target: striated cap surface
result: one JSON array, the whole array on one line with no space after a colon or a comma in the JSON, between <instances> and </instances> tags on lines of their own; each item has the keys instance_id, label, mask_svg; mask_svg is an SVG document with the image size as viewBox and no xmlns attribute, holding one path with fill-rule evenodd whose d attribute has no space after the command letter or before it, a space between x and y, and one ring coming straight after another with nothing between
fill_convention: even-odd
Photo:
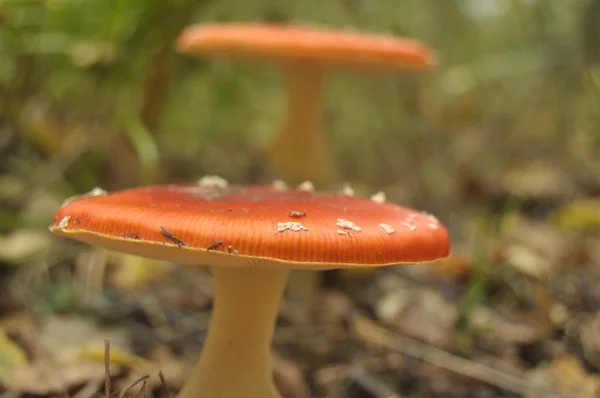
<instances>
[{"instance_id":1,"label":"striated cap surface","mask_svg":"<svg viewBox=\"0 0 600 398\"><path fill-rule=\"evenodd\" d=\"M344 195L314 193L310 190L284 189L272 186L241 186L211 183L194 185L171 185L151 186L95 195L82 195L66 201L55 214L50 228L52 232L95 245L123 252L188 264L246 267L258 266L303 269L320 269L377 266L432 261L449 255L449 234L436 218L426 213L394 205L381 200L351 197Z\"/></svg>"}]
</instances>

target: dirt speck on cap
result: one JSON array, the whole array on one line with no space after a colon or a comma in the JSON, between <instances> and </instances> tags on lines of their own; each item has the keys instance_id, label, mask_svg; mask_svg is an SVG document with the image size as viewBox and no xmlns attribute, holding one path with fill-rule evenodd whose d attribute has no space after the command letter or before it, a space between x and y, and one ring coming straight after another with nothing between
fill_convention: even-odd
<instances>
[{"instance_id":1,"label":"dirt speck on cap","mask_svg":"<svg viewBox=\"0 0 600 398\"><path fill-rule=\"evenodd\" d=\"M165 227L161 226L160 228L163 235L167 237L169 239L175 244L180 247L189 247L189 244L188 244L177 237Z\"/></svg>"},{"instance_id":2,"label":"dirt speck on cap","mask_svg":"<svg viewBox=\"0 0 600 398\"><path fill-rule=\"evenodd\" d=\"M215 250L219 249L222 245L222 241L220 240L215 240L217 241L213 241L207 248L207 250Z\"/></svg>"}]
</instances>

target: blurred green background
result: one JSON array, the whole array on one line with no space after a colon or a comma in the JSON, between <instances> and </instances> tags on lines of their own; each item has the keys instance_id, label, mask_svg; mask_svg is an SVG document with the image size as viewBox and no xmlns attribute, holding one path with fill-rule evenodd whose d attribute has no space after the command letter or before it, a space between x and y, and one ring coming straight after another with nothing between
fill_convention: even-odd
<instances>
[{"instance_id":1,"label":"blurred green background","mask_svg":"<svg viewBox=\"0 0 600 398\"><path fill-rule=\"evenodd\" d=\"M267 161L265 150L281 124L285 102L281 71L269 64L183 56L175 52L174 41L185 25L206 22L253 21L288 22L418 38L437 50L441 62L435 73L388 76L331 73L326 81L324 124L340 183L348 182L362 195L384 190L389 200L435 213L452 232L454 251L462 256L435 271L450 277L450 283L458 292L450 300L459 313L450 326L465 333L445 347L465 351L475 337L466 320L479 306L508 307L516 312L541 308L552 332L565 333L568 316L555 326L550 319L556 309L592 316L600 300L563 302L552 288L555 276L562 287L566 268L593 281L599 281L600 166L600 0L314 0L292 1L258 0L0 0L0 260L5 288L19 293L0 298L7 311L22 308L35 313L72 311L92 285L70 268L73 263L105 262L76 245L52 240L46 230L53 213L66 197L100 187L110 191L142 184L193 181L206 174L219 175L235 183L269 182L279 177ZM552 306L538 296L539 286L553 298ZM592 291L598 291L600 283L590 282Z\"/></svg>"},{"instance_id":2,"label":"blurred green background","mask_svg":"<svg viewBox=\"0 0 600 398\"><path fill-rule=\"evenodd\" d=\"M193 58L176 54L173 42L180 30L189 23L211 21L262 21L295 22L418 38L439 51L441 68L431 76L380 76L334 73L327 78L324 126L341 180L386 191L393 200L428 208L434 212L459 211L478 204L470 202L469 189L502 190L513 173L567 174L554 183L598 185L598 66L600 49L597 18L598 1L491 0L487 1L304 1L298 2L211 0L202 1L10 0L1 3L0 60L1 117L0 170L1 229L5 232L21 225L45 226L54 207L27 203L48 196L60 198L99 186L109 190L143 183L193 180L205 174L217 174L239 183L264 182L276 177L262 152L281 124L284 96L279 69L265 64Z\"/></svg>"}]
</instances>

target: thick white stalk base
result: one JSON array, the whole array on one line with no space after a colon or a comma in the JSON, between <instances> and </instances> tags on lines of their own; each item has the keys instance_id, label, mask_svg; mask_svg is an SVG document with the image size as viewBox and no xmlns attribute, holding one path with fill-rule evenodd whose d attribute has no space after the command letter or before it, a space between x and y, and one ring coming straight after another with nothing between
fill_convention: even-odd
<instances>
[{"instance_id":1,"label":"thick white stalk base","mask_svg":"<svg viewBox=\"0 0 600 398\"><path fill-rule=\"evenodd\" d=\"M285 287L289 271L279 269L272 269L213 267L215 301L208 333L200 359L187 383L179 394L179 398L281 398L273 383L271 361L271 342L281 296Z\"/></svg>"}]
</instances>

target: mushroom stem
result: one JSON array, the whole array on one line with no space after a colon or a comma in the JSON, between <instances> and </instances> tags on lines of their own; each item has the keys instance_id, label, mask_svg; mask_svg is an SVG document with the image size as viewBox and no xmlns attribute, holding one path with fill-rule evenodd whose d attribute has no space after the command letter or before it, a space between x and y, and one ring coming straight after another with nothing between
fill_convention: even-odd
<instances>
[{"instance_id":1,"label":"mushroom stem","mask_svg":"<svg viewBox=\"0 0 600 398\"><path fill-rule=\"evenodd\" d=\"M289 271L280 269L212 267L215 298L211 322L200 359L188 381L180 393L179 398L281 398L273 382L271 363L271 342L281 296L285 287Z\"/></svg>"},{"instance_id":2,"label":"mushroom stem","mask_svg":"<svg viewBox=\"0 0 600 398\"><path fill-rule=\"evenodd\" d=\"M333 169L328 152L326 140L321 131L322 115L322 92L323 70L315 66L298 63L286 66L284 71L288 102L287 107L287 113L282 130L275 138L270 148L270 157L277 171L291 184L297 184L309 179L318 186L329 185L333 179Z\"/></svg>"}]
</instances>

